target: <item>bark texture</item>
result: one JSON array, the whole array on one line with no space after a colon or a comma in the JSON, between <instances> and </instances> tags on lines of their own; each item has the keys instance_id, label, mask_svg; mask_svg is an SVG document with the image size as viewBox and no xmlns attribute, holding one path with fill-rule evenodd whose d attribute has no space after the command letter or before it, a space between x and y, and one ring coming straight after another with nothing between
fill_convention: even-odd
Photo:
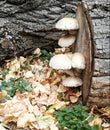
<instances>
[{"instance_id":1,"label":"bark texture","mask_svg":"<svg viewBox=\"0 0 110 130\"><path fill-rule=\"evenodd\" d=\"M73 49L74 49L74 52L80 52L84 55L86 62L86 66L84 70L83 69L82 78L83 82L82 89L82 98L83 104L86 104L87 102L90 91L91 81L94 69L94 50L95 45L94 45L95 43L93 39L94 35L92 21L91 23L91 18L89 14L88 9L87 10L82 2L80 3L82 4L78 4L76 15L76 19L77 19L79 24L79 28L76 41L75 45Z\"/></svg>"},{"instance_id":2,"label":"bark texture","mask_svg":"<svg viewBox=\"0 0 110 130\"><path fill-rule=\"evenodd\" d=\"M96 52L94 57L95 59L95 68L93 76L92 82L88 104L96 104L101 107L101 106L105 106L110 105L110 50L109 52L110 44L110 12L110 1L108 0L98 0L94 1L90 0L91 1L85 0L84 1L87 5L89 7L89 11L92 18L92 20L94 27L94 37L96 44Z\"/></svg>"},{"instance_id":3,"label":"bark texture","mask_svg":"<svg viewBox=\"0 0 110 130\"><path fill-rule=\"evenodd\" d=\"M60 36L61 32L59 32L54 28L55 24L58 20L59 19L65 16L74 16L77 5L78 2L62 0L35 0L21 0L23 1L17 0L3 0L1 1L0 2L0 60L2 60L10 56L18 55L24 53L22 54L26 54L30 51L31 51L37 47L41 47L52 44L53 46L57 44L57 41Z\"/></svg>"},{"instance_id":4,"label":"bark texture","mask_svg":"<svg viewBox=\"0 0 110 130\"><path fill-rule=\"evenodd\" d=\"M76 0L66 1L68 0L12 0L1 0L0 3L0 64L1 62L1 65L3 60L16 55L25 55L27 54L37 47L45 47L49 45L49 46L51 50L56 46L57 46L57 42L60 37L62 32L56 30L54 26L57 21L63 17L67 16L74 17L76 11L77 5L80 1ZM109 49L110 31L109 26L110 28L110 16L109 18L110 12L110 4L109 0L82 0L89 9L90 14L92 18L92 21L94 25L94 38L96 42L96 52L94 57L95 59L95 68L94 72L93 77L88 104L98 104L99 106L103 106L110 105L110 99L109 95L110 91L110 81L109 83L110 68L109 64L110 60Z\"/></svg>"}]
</instances>

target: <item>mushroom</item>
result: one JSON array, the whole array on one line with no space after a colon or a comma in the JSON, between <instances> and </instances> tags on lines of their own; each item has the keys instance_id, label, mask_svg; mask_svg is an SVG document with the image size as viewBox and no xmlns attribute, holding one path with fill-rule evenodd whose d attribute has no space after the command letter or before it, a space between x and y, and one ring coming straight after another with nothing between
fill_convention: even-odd
<instances>
[{"instance_id":1,"label":"mushroom","mask_svg":"<svg viewBox=\"0 0 110 130\"><path fill-rule=\"evenodd\" d=\"M60 19L56 24L56 28L62 30L75 30L79 29L79 25L77 19L73 18L65 18L67 17Z\"/></svg>"},{"instance_id":2,"label":"mushroom","mask_svg":"<svg viewBox=\"0 0 110 130\"><path fill-rule=\"evenodd\" d=\"M82 53L78 52L77 52L73 54L72 57L71 63L72 61L71 65L72 63L72 68L74 68L74 69L73 72L74 70L74 75L79 76L81 76L82 70L86 69L85 68L85 64L86 64L85 58Z\"/></svg>"},{"instance_id":3,"label":"mushroom","mask_svg":"<svg viewBox=\"0 0 110 130\"><path fill-rule=\"evenodd\" d=\"M54 56L50 59L49 66L53 68L53 69L60 70L58 71L66 74L70 76L74 76L73 70L71 70L71 66L72 68L71 63L71 59L66 55L68 54L58 54Z\"/></svg>"},{"instance_id":4,"label":"mushroom","mask_svg":"<svg viewBox=\"0 0 110 130\"><path fill-rule=\"evenodd\" d=\"M66 32L65 36L63 36L59 39L58 44L59 46L64 47L68 47L74 43L75 41L75 36L71 36L74 35L78 34L77 33L78 28L79 30L79 25L77 19L73 18L65 18L67 17L60 19L56 24L56 28L62 30L64 30Z\"/></svg>"},{"instance_id":5,"label":"mushroom","mask_svg":"<svg viewBox=\"0 0 110 130\"><path fill-rule=\"evenodd\" d=\"M66 70L71 69L71 60L64 54L58 54L54 56L50 59L49 66L55 69L59 69Z\"/></svg>"},{"instance_id":6,"label":"mushroom","mask_svg":"<svg viewBox=\"0 0 110 130\"><path fill-rule=\"evenodd\" d=\"M71 52L65 53L65 54L72 62L72 59L73 53Z\"/></svg>"},{"instance_id":7,"label":"mushroom","mask_svg":"<svg viewBox=\"0 0 110 130\"><path fill-rule=\"evenodd\" d=\"M71 35L68 35L61 37L58 42L58 45L62 47L68 47L72 45L74 43L76 38L74 38L76 37Z\"/></svg>"},{"instance_id":8,"label":"mushroom","mask_svg":"<svg viewBox=\"0 0 110 130\"><path fill-rule=\"evenodd\" d=\"M72 76L68 77L62 80L62 84L67 87L77 87L82 85L82 80L79 78L74 76L70 77Z\"/></svg>"},{"instance_id":9,"label":"mushroom","mask_svg":"<svg viewBox=\"0 0 110 130\"><path fill-rule=\"evenodd\" d=\"M82 70L85 69L85 58L82 53L78 52L77 52L73 54L72 57L72 66L73 68L77 68Z\"/></svg>"},{"instance_id":10,"label":"mushroom","mask_svg":"<svg viewBox=\"0 0 110 130\"><path fill-rule=\"evenodd\" d=\"M78 28L79 30L79 25L77 19L73 18L65 18L67 17L60 19L56 24L56 28L62 30L68 30L69 34L76 35L77 33Z\"/></svg>"}]
</instances>

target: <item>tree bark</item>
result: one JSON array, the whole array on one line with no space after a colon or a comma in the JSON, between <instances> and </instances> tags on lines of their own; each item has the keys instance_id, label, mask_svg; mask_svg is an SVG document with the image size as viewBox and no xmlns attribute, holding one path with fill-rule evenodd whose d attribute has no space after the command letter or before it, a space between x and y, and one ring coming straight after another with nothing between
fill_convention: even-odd
<instances>
[{"instance_id":1,"label":"tree bark","mask_svg":"<svg viewBox=\"0 0 110 130\"><path fill-rule=\"evenodd\" d=\"M94 57L95 61L95 69L93 75L92 82L89 99L88 98L88 103L89 105L96 104L101 107L104 106L110 105L110 53L109 48L110 48L109 44L110 38L110 18L110 2L109 0L105 0L101 1L101 0L92 1L84 0L84 1L87 5L89 7L89 11L92 18L92 20L94 27L94 37L96 44L96 52Z\"/></svg>"},{"instance_id":2,"label":"tree bark","mask_svg":"<svg viewBox=\"0 0 110 130\"><path fill-rule=\"evenodd\" d=\"M77 36L75 45L73 47L73 54L74 52L78 52L82 53L85 58L86 64L86 66L82 73L82 79L83 83L82 88L82 101L84 105L87 103L88 98L90 91L91 81L94 69L94 51L95 43L93 38L94 38L93 26L91 20L91 18L89 14L88 9L87 10L82 2L80 3L82 4L78 4L76 15L76 19L77 19L79 24L79 28Z\"/></svg>"},{"instance_id":3,"label":"tree bark","mask_svg":"<svg viewBox=\"0 0 110 130\"><path fill-rule=\"evenodd\" d=\"M55 46L57 45L57 41L61 33L60 31L55 30L55 24L58 20L59 19L65 16L74 16L77 5L77 4L78 3L73 1L69 2L65 0L39 0L7 0L8 1L4 0L0 1L0 60L3 61L3 60L12 56L19 55L25 55L34 49L38 47L43 47L49 45Z\"/></svg>"},{"instance_id":4,"label":"tree bark","mask_svg":"<svg viewBox=\"0 0 110 130\"><path fill-rule=\"evenodd\" d=\"M48 49L47 46L49 47L49 50L53 50L53 48L57 46L57 42L61 35L61 32L55 29L55 23L60 19L67 16L70 17L74 17L78 3L81 1L73 0L69 1L65 0L14 0L1 0L0 3L0 64L6 59L12 57L16 55L26 55L37 47L44 48L44 47ZM110 67L109 66L110 59L109 50L109 42L110 38L109 34L110 32L109 25L110 27L109 20L110 4L109 0L102 0L104 1L98 0L83 0L83 1L87 6L89 9L90 14L94 25L94 38L96 42L96 52L94 57L95 61L95 70L94 70L92 83L89 97L88 102L89 105L96 104L100 105L98 106L103 106L110 105L110 97L108 96L110 91L109 82ZM98 99L102 99L100 103Z\"/></svg>"}]
</instances>

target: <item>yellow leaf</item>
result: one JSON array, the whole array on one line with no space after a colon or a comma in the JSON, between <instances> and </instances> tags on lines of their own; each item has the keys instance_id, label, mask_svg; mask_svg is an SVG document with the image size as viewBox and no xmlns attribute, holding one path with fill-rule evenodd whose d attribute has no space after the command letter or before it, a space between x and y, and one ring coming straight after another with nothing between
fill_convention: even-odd
<instances>
[{"instance_id":1,"label":"yellow leaf","mask_svg":"<svg viewBox=\"0 0 110 130\"><path fill-rule=\"evenodd\" d=\"M95 115L92 122L89 123L90 126L99 125L99 127L101 127L102 121L102 120L99 116Z\"/></svg>"}]
</instances>

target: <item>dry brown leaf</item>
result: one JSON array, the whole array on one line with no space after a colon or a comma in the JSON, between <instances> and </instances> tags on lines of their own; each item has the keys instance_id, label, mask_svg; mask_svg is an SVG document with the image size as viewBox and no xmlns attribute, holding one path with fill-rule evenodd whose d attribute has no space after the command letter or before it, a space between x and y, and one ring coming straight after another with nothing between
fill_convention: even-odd
<instances>
[{"instance_id":1,"label":"dry brown leaf","mask_svg":"<svg viewBox=\"0 0 110 130\"><path fill-rule=\"evenodd\" d=\"M36 120L35 116L33 115L35 114L30 113L26 112L28 113L21 113L23 114L19 116L17 120L17 127L20 128L24 128L30 125L30 123L37 121Z\"/></svg>"},{"instance_id":2,"label":"dry brown leaf","mask_svg":"<svg viewBox=\"0 0 110 130\"><path fill-rule=\"evenodd\" d=\"M8 70L9 74L6 75L5 81L9 81L11 77L16 78L23 77L23 79L30 83L33 90L29 93L25 93L21 94L21 93L17 91L15 96L9 101L5 102L5 103L0 105L0 114L2 115L5 122L3 123L9 123L7 122L13 121L18 124L17 125L17 129L29 127L30 129L49 130L58 130L58 128L56 125L56 120L53 113L55 108L56 109L61 109L66 107L70 102L60 101L58 93L60 93L59 92L64 94L68 89L61 84L62 79L66 76L65 73L63 73L59 71L54 70L50 68L47 62L41 62L40 59L36 60L32 62L32 56L25 58L24 57L16 58L7 62L6 67L9 71ZM77 100L80 95L81 94L77 93L72 95L71 96L70 98L71 102L75 102L75 96L77 96ZM21 64L23 66L27 65L25 63L26 61L30 68L25 70L20 68ZM0 99L4 96L2 92L0 92ZM48 109L48 111L46 106L50 106L48 105L53 105ZM66 50L62 50L63 52L68 51L69 53L68 49ZM19 74L15 75L15 71L19 72L17 73ZM40 52L36 52L34 53L38 53Z\"/></svg>"},{"instance_id":3,"label":"dry brown leaf","mask_svg":"<svg viewBox=\"0 0 110 130\"><path fill-rule=\"evenodd\" d=\"M33 105L33 112L35 116L42 116L43 114L40 110L38 106L39 105L35 105L34 107Z\"/></svg>"},{"instance_id":4,"label":"dry brown leaf","mask_svg":"<svg viewBox=\"0 0 110 130\"><path fill-rule=\"evenodd\" d=\"M1 101L4 97L5 95L6 97L7 93L5 90L2 90L0 93L0 99Z\"/></svg>"},{"instance_id":5,"label":"dry brown leaf","mask_svg":"<svg viewBox=\"0 0 110 130\"><path fill-rule=\"evenodd\" d=\"M99 127L100 127L102 123L102 119L97 115L95 115L92 122L89 123L90 126L99 125Z\"/></svg>"},{"instance_id":6,"label":"dry brown leaf","mask_svg":"<svg viewBox=\"0 0 110 130\"><path fill-rule=\"evenodd\" d=\"M57 77L59 78L57 78L49 85L53 86L60 82L61 80L61 78Z\"/></svg>"},{"instance_id":7,"label":"dry brown leaf","mask_svg":"<svg viewBox=\"0 0 110 130\"><path fill-rule=\"evenodd\" d=\"M37 82L34 84L35 88L34 87L33 92L38 93L38 92L41 93L50 94L50 88L49 84L43 85L41 83Z\"/></svg>"},{"instance_id":8,"label":"dry brown leaf","mask_svg":"<svg viewBox=\"0 0 110 130\"><path fill-rule=\"evenodd\" d=\"M67 91L68 88L63 86L61 83L58 87L57 92L63 93Z\"/></svg>"},{"instance_id":9,"label":"dry brown leaf","mask_svg":"<svg viewBox=\"0 0 110 130\"><path fill-rule=\"evenodd\" d=\"M5 118L5 122L6 122L10 121L10 118L12 122L13 118L14 120L18 118L21 114L27 112L27 110L26 105L22 102L18 100L10 100L12 101L7 101L4 105L4 109L2 110L3 114L3 115Z\"/></svg>"},{"instance_id":10,"label":"dry brown leaf","mask_svg":"<svg viewBox=\"0 0 110 130\"><path fill-rule=\"evenodd\" d=\"M110 106L107 106L107 107L99 109L99 110L101 113L109 118L110 118Z\"/></svg>"},{"instance_id":11,"label":"dry brown leaf","mask_svg":"<svg viewBox=\"0 0 110 130\"><path fill-rule=\"evenodd\" d=\"M53 109L57 109L56 110L65 108L69 103L70 102L61 101L57 101L57 103L56 103L49 108L49 110Z\"/></svg>"},{"instance_id":12,"label":"dry brown leaf","mask_svg":"<svg viewBox=\"0 0 110 130\"><path fill-rule=\"evenodd\" d=\"M72 103L76 103L78 101L78 97L74 95L75 96L70 96L70 100Z\"/></svg>"},{"instance_id":13,"label":"dry brown leaf","mask_svg":"<svg viewBox=\"0 0 110 130\"><path fill-rule=\"evenodd\" d=\"M55 104L58 100L57 95L58 97L58 93L56 92L52 92L49 96L47 102L47 106L50 105Z\"/></svg>"},{"instance_id":14,"label":"dry brown leaf","mask_svg":"<svg viewBox=\"0 0 110 130\"><path fill-rule=\"evenodd\" d=\"M56 127L56 123L54 117L50 116L52 115L46 115L48 116L44 116L38 117L36 118L37 122L38 123L34 123L32 124L34 128L35 127L36 129L43 130L58 130L57 125Z\"/></svg>"},{"instance_id":15,"label":"dry brown leaf","mask_svg":"<svg viewBox=\"0 0 110 130\"><path fill-rule=\"evenodd\" d=\"M42 113L46 112L46 108L47 110L46 106L42 106L39 108L41 113Z\"/></svg>"},{"instance_id":16,"label":"dry brown leaf","mask_svg":"<svg viewBox=\"0 0 110 130\"><path fill-rule=\"evenodd\" d=\"M35 99L37 104L47 105L48 95L47 94L41 93L40 97L36 97Z\"/></svg>"}]
</instances>

